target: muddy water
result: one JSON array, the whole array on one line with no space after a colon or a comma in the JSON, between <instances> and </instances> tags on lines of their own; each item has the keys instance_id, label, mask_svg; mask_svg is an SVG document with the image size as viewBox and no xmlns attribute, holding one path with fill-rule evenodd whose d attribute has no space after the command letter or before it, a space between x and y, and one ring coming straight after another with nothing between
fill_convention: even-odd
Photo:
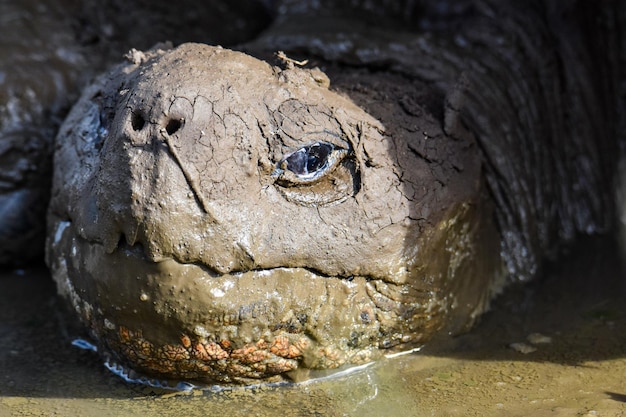
<instances>
[{"instance_id":1,"label":"muddy water","mask_svg":"<svg viewBox=\"0 0 626 417\"><path fill-rule=\"evenodd\" d=\"M510 290L496 300L492 309L472 332L456 338L442 337L417 353L382 361L346 376L289 386L231 390L220 392L199 390L183 393L158 392L152 388L126 383L105 369L96 354L70 346L71 340L82 334L63 311L47 271L42 268L3 272L0 281L0 416L43 415L75 416L150 416L211 415L352 416L469 416L621 416L626 414L626 324L625 281L619 260L611 242L591 241L582 245L556 266L550 268L539 282ZM523 343L515 350L510 343Z\"/></svg>"}]
</instances>

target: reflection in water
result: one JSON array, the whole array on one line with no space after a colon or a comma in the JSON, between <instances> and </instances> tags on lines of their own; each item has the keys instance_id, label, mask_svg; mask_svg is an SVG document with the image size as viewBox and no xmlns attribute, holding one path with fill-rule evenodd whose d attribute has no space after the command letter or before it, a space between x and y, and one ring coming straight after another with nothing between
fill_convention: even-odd
<instances>
[{"instance_id":1,"label":"reflection in water","mask_svg":"<svg viewBox=\"0 0 626 417\"><path fill-rule=\"evenodd\" d=\"M97 352L98 350L96 346L92 343L86 340L81 338L76 338L78 339L74 339L71 343L73 347L74 346L88 351Z\"/></svg>"},{"instance_id":2,"label":"reflection in water","mask_svg":"<svg viewBox=\"0 0 626 417\"><path fill-rule=\"evenodd\" d=\"M125 382L144 385L155 388L167 390L181 391L186 392L198 388L198 387L190 383L182 381L178 382L173 382L146 377L138 374L131 369L124 366L109 359L104 362L104 366L115 375L121 377Z\"/></svg>"}]
</instances>

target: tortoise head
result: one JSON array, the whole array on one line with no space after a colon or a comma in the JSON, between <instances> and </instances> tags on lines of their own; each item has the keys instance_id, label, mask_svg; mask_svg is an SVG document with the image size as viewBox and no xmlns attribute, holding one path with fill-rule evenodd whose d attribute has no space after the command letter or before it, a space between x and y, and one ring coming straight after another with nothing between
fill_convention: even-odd
<instances>
[{"instance_id":1,"label":"tortoise head","mask_svg":"<svg viewBox=\"0 0 626 417\"><path fill-rule=\"evenodd\" d=\"M472 146L444 135L440 123L425 111L414 137L388 135L385 125L347 98L329 88L329 80L320 70L280 69L242 53L199 44L186 44L174 49L139 52L89 87L64 124L57 139L46 257L61 293L69 299L108 355L138 371L163 378L232 383L282 379L289 370L329 368L372 361L385 353L416 348L441 328L459 329L485 306L495 262L481 262L499 247L485 207L479 163ZM419 148L432 145L463 156L464 167L427 159Z\"/></svg>"}]
</instances>

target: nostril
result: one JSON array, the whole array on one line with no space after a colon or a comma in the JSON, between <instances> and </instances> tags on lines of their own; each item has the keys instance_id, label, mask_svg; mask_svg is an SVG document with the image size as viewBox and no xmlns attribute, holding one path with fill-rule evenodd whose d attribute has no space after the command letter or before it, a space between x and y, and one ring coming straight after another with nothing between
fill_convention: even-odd
<instances>
[{"instance_id":1,"label":"nostril","mask_svg":"<svg viewBox=\"0 0 626 417\"><path fill-rule=\"evenodd\" d=\"M139 256L145 256L144 246L141 242L137 241L129 241L126 235L121 233L117 242L117 246L112 250L110 252L114 250L127 253L133 253Z\"/></svg>"},{"instance_id":2,"label":"nostril","mask_svg":"<svg viewBox=\"0 0 626 417\"><path fill-rule=\"evenodd\" d=\"M178 131L182 125L182 124L181 120L175 119L170 119L167 124L166 127L166 131L168 135L171 135Z\"/></svg>"},{"instance_id":3,"label":"nostril","mask_svg":"<svg viewBox=\"0 0 626 417\"><path fill-rule=\"evenodd\" d=\"M131 123L133 130L137 131L141 130L144 126L145 125L145 121L144 117L140 114L136 113L132 113L131 122Z\"/></svg>"},{"instance_id":4,"label":"nostril","mask_svg":"<svg viewBox=\"0 0 626 417\"><path fill-rule=\"evenodd\" d=\"M133 245L129 245L126 237L125 234L121 233L119 237L116 248L118 250L122 250L130 248Z\"/></svg>"}]
</instances>

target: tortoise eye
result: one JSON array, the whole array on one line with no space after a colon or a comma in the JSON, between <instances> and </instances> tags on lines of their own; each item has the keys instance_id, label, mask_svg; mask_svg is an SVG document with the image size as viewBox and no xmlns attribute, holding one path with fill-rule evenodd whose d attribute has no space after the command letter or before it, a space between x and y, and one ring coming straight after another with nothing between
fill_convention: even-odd
<instances>
[{"instance_id":1,"label":"tortoise eye","mask_svg":"<svg viewBox=\"0 0 626 417\"><path fill-rule=\"evenodd\" d=\"M288 154L279 161L272 176L276 177L281 184L285 186L312 183L323 177L326 173L332 171L342 160L349 152L345 149L341 148L327 142L317 142L302 147Z\"/></svg>"},{"instance_id":2,"label":"tortoise eye","mask_svg":"<svg viewBox=\"0 0 626 417\"><path fill-rule=\"evenodd\" d=\"M289 201L306 206L321 206L340 202L357 193L360 185L360 179L353 155L349 150L327 142L321 141L303 146L283 157L277 164L272 176L278 189Z\"/></svg>"},{"instance_id":3,"label":"tortoise eye","mask_svg":"<svg viewBox=\"0 0 626 417\"><path fill-rule=\"evenodd\" d=\"M327 169L329 165L329 157L335 148L334 145L324 142L320 142L307 146L303 147L283 158L278 164L281 169L288 170L297 175L300 179L304 180L313 179L317 177Z\"/></svg>"}]
</instances>

